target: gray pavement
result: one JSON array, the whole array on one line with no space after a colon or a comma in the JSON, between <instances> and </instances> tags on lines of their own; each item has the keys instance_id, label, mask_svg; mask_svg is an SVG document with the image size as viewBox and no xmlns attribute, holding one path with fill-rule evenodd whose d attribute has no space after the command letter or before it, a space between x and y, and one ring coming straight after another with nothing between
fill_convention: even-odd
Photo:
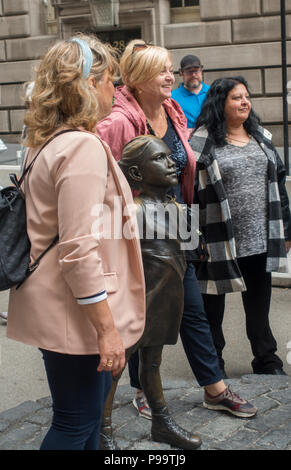
<instances>
[{"instance_id":1,"label":"gray pavement","mask_svg":"<svg viewBox=\"0 0 291 470\"><path fill-rule=\"evenodd\" d=\"M164 385L166 398L169 409L177 424L190 432L200 435L202 440L201 450L291 450L291 382L290 377L246 375L238 379L227 380L234 391L239 393L257 406L260 411L256 417L249 419L243 419L235 417L224 412L211 411L202 407L203 393L197 383L179 380L165 381ZM49 398L44 398L36 401L27 401L14 408L0 413L0 450L38 450L51 421L51 402ZM117 393L113 415L114 431L117 444L121 450L172 451L171 445L158 443L151 440L151 421L138 417L136 411L132 405L132 391L129 385L120 385Z\"/></svg>"},{"instance_id":2,"label":"gray pavement","mask_svg":"<svg viewBox=\"0 0 291 470\"><path fill-rule=\"evenodd\" d=\"M203 392L194 379L180 342L175 346L165 346L161 371L167 403L177 423L189 431L194 431L201 435L203 441L202 450L215 449L291 449L291 378L282 376L263 376L253 375L250 364L252 356L249 344L245 334L244 317L240 294L230 294L227 299L224 327L227 345L225 349L226 370L231 379L227 381L235 392L248 399L259 408L258 416L251 419L239 419L224 413L206 410L202 406ZM5 335L6 326L0 321L0 388L1 392L0 415L0 449L37 449L49 425L51 418L51 411L49 393L39 352L34 348L7 339ZM121 449L159 450L170 450L169 446L152 442L150 438L150 421L140 418L132 405L133 392L129 385L128 375L126 370L121 379L118 389L113 417L117 441ZM271 315L271 325L278 344L278 352L284 363L284 370L291 376L291 289L273 288ZM0 310L7 310L7 292L1 292L0 297Z\"/></svg>"}]
</instances>

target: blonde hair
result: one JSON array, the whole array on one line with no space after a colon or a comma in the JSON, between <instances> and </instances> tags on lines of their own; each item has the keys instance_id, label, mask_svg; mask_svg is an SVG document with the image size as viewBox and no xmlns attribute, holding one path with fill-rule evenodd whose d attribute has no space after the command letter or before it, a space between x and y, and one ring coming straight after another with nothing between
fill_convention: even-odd
<instances>
[{"instance_id":1,"label":"blonde hair","mask_svg":"<svg viewBox=\"0 0 291 470\"><path fill-rule=\"evenodd\" d=\"M166 60L168 59L172 60L169 51L162 47L147 44L141 39L131 40L125 49L120 60L120 72L123 83L133 92L136 88L136 86L152 79L158 75L164 68Z\"/></svg>"},{"instance_id":2,"label":"blonde hair","mask_svg":"<svg viewBox=\"0 0 291 470\"><path fill-rule=\"evenodd\" d=\"M96 91L89 87L88 80L83 78L83 55L78 44L69 40L58 42L50 48L42 60L36 75L34 88L32 93L30 109L26 113L24 122L27 127L25 145L32 147L42 144L58 128L65 125L73 128L81 126L90 131L94 131L98 118L98 102ZM118 65L115 51L108 45L103 43L94 36L78 34L77 37L88 43L93 55L93 63L89 75L93 75L97 82L101 80L104 72L108 70L112 80L117 79Z\"/></svg>"}]
</instances>

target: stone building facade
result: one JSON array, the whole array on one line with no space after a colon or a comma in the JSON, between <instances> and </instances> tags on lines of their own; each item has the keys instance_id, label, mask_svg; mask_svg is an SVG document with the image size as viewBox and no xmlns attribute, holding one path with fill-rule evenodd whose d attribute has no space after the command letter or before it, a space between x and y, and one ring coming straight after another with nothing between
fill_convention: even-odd
<instances>
[{"instance_id":1,"label":"stone building facade","mask_svg":"<svg viewBox=\"0 0 291 470\"><path fill-rule=\"evenodd\" d=\"M101 0L0 0L0 137L7 142L18 142L24 114L23 97L23 83L32 79L40 58L50 44L59 37L67 38L77 31L93 31L102 38L110 41L122 49L128 40L139 36L150 42L167 47L171 52L175 68L178 72L180 59L186 54L193 53L201 58L204 65L204 79L209 83L218 76L238 74L245 76L249 83L252 92L254 108L261 117L266 127L273 133L275 145L283 146L282 109L280 0L203 0L197 1L177 0L119 0L119 26L103 27L94 25L91 4ZM287 63L291 65L291 0L286 0L287 46ZM291 80L291 70L287 79ZM291 128L289 134L291 140Z\"/></svg>"}]
</instances>

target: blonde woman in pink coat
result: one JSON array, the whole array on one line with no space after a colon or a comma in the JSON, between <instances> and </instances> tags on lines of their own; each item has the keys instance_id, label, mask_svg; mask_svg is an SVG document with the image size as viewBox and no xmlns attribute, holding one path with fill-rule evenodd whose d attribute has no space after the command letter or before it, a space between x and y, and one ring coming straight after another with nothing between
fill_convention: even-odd
<instances>
[{"instance_id":1,"label":"blonde woman in pink coat","mask_svg":"<svg viewBox=\"0 0 291 470\"><path fill-rule=\"evenodd\" d=\"M95 38L79 35L74 39L57 43L45 55L37 72L30 110L26 114L25 123L27 127L26 145L29 149L25 158L28 165L46 142L25 180L25 194L27 210L27 228L31 243L31 263L50 245L56 234L59 242L46 253L33 273L20 288L11 290L7 331L8 337L37 347L42 351L47 376L52 396L54 413L52 424L42 444L41 449L83 450L98 449L101 416L106 398L111 386L111 376L120 372L125 365L124 351L142 336L145 318L145 298L144 279L139 241L135 238L136 222L126 208L133 202L129 186L107 146L93 132L97 121L110 113L114 94L113 80L116 76L117 64L108 47ZM117 237L110 229L116 219L121 220L121 226ZM131 227L131 236L125 236L122 227ZM63 129L68 132L57 135ZM46 143L55 134L55 139Z\"/></svg>"}]
</instances>

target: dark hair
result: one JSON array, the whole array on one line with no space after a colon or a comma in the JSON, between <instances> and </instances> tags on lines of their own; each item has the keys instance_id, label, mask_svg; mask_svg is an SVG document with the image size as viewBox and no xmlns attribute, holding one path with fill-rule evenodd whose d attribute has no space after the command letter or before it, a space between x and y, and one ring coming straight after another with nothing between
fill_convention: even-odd
<instances>
[{"instance_id":1,"label":"dark hair","mask_svg":"<svg viewBox=\"0 0 291 470\"><path fill-rule=\"evenodd\" d=\"M201 113L197 120L195 130L204 125L208 131L210 137L218 146L222 146L226 144L226 124L224 108L225 108L225 102L229 92L236 86L239 84L243 84L249 93L249 89L247 81L241 76L237 76L233 77L225 77L217 79L213 82L207 94L207 98L202 108ZM251 109L248 119L243 124L244 127L249 134L253 135L257 129L258 125L260 124L260 120L253 110Z\"/></svg>"}]
</instances>

